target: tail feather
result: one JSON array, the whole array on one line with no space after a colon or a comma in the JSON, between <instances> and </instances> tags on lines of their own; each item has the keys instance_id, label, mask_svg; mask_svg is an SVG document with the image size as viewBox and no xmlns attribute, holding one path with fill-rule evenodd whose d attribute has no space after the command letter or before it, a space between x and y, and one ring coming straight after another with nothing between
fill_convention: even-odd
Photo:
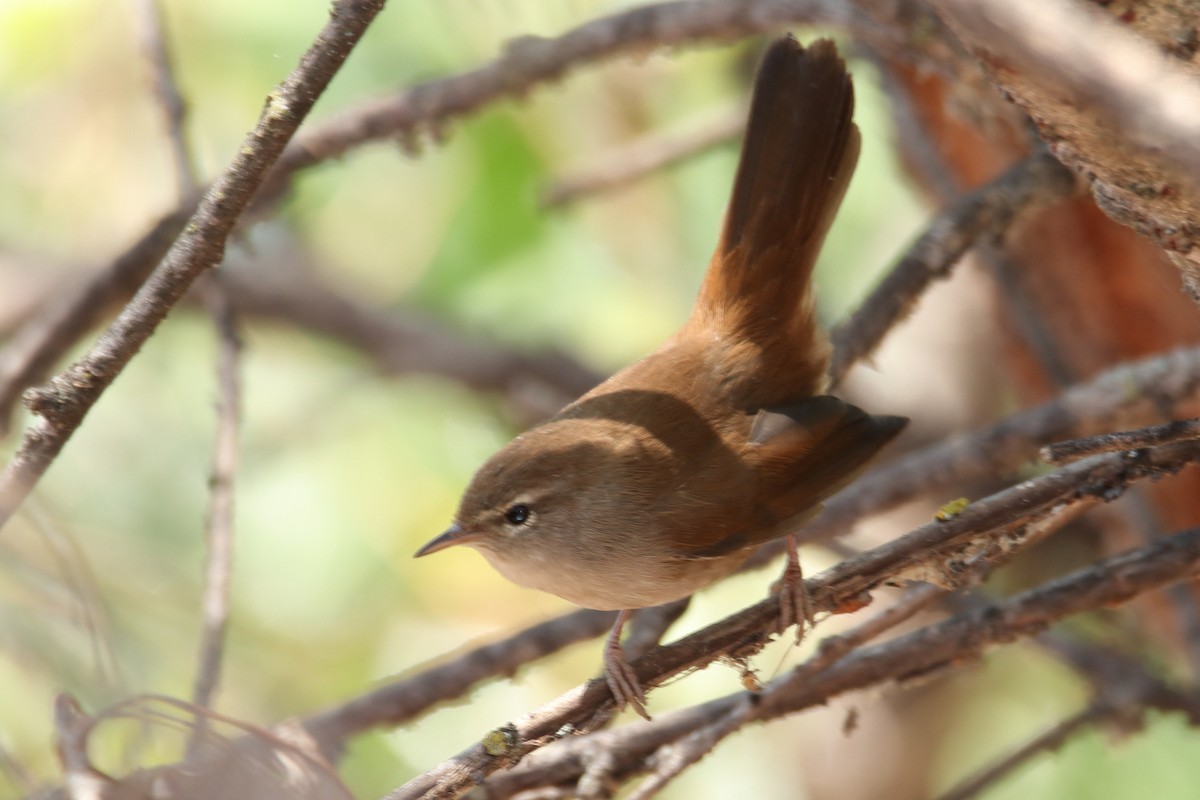
<instances>
[{"instance_id":1,"label":"tail feather","mask_svg":"<svg viewBox=\"0 0 1200 800\"><path fill-rule=\"evenodd\" d=\"M724 228L689 325L712 333L731 343L749 343L758 350L758 364L752 365L735 401L750 408L780 405L824 389L829 344L817 327L810 278L825 237L842 200L859 156L860 132L853 123L854 93L845 65L831 40L819 40L805 49L789 36L770 45L758 73L745 139ZM731 376L730 385L738 384L738 376Z\"/></svg>"}]
</instances>

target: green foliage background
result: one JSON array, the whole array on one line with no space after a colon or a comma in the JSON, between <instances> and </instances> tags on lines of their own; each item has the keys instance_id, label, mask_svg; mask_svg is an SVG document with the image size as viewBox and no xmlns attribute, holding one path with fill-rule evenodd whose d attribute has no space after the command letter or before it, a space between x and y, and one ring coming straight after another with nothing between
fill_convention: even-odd
<instances>
[{"instance_id":1,"label":"green foliage background","mask_svg":"<svg viewBox=\"0 0 1200 800\"><path fill-rule=\"evenodd\" d=\"M553 343L607 373L647 352L684 319L714 241L737 153L732 143L622 191L557 211L539 209L537 194L549 181L646 131L676 127L738 101L754 48L714 46L657 52L584 69L520 102L505 101L451 127L414 157L395 144L376 145L306 173L278 217L256 227L241 246L244 258L280 259L301 251L326 280L383 308L418 309L475 336L528 349ZM387 679L568 608L562 601L512 587L466 550L415 563L410 553L445 526L471 470L516 431L502 402L428 375L382 380L360 355L302 331L248 321L232 626L218 709L262 725L339 702ZM198 642L202 538L214 417L214 335L206 317L189 308L174 314L89 417L23 514L0 535L0 744L40 782L54 779L50 704L56 692L70 691L92 711L137 691L189 696ZM10 288L25 280L64 289L120 251L175 200L168 152L139 45L133 4L103 0L8 0L0 6L0 235ZM188 128L201 173L210 178L227 163L271 88L288 72L326 17L327 0L169 0L164 5L180 83L191 108ZM480 64L518 34L550 35L629 3L450 0L391 4L314 112L321 118L369 97ZM499 725L597 672L600 651L590 643L477 692L407 728L359 739L349 753L345 773L356 796L376 796ZM841 315L912 234L926 213L904 187L891 153L886 109L868 65L856 64L865 157L818 274L825 316ZM948 780L1075 707L1083 695L1072 676L1031 688L1026 655L1018 647L975 675L961 712L945 722L970 734L954 738L942 771ZM678 783L668 796L793 797L796 737L813 724L803 718L744 732ZM1097 782L1125 780L1121 762L1096 771L1109 752L1087 736L996 790L994 797L1091 797ZM772 576L758 573L699 596L682 627L692 629L762 596ZM175 739L160 739L128 761L136 729L98 734L94 756L114 773L174 756ZM654 694L659 710L737 689L737 673L716 667ZM1157 753L1178 735L1170 721L1123 752L1126 765ZM1180 763L1159 757L1154 776L1160 797L1179 776ZM762 657L764 675L799 656L783 651ZM1021 686L1019 700L999 702L1008 686Z\"/></svg>"}]
</instances>

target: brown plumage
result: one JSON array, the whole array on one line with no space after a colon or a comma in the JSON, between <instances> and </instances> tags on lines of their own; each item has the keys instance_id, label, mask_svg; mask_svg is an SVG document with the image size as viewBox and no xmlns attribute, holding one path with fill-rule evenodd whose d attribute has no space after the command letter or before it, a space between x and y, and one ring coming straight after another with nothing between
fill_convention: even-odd
<instances>
[{"instance_id":1,"label":"brown plumage","mask_svg":"<svg viewBox=\"0 0 1200 800\"><path fill-rule=\"evenodd\" d=\"M551 592L588 608L627 610L676 600L734 571L757 545L788 533L826 497L849 481L904 425L904 419L871 415L823 394L829 345L816 324L810 274L854 169L859 149L851 81L832 42L820 40L805 50L790 36L771 45L758 74L745 141L723 232L690 319L658 349L573 402L552 419L518 437L481 467L464 495L453 527L417 553L423 555L460 542L476 548L503 574L519 584ZM631 701L643 714L641 690L619 651L621 615L606 652L607 675L618 701Z\"/></svg>"}]
</instances>

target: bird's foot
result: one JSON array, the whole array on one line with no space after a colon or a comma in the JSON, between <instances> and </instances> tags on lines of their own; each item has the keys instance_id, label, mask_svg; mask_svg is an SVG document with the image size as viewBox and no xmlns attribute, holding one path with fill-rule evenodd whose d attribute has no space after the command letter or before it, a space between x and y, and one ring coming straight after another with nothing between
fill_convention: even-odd
<instances>
[{"instance_id":1,"label":"bird's foot","mask_svg":"<svg viewBox=\"0 0 1200 800\"><path fill-rule=\"evenodd\" d=\"M812 626L814 614L806 587L794 537L788 536L788 556L785 570L777 586L780 605L781 631L785 631L793 625L797 625L796 640L797 645L802 641L808 627Z\"/></svg>"},{"instance_id":2,"label":"bird's foot","mask_svg":"<svg viewBox=\"0 0 1200 800\"><path fill-rule=\"evenodd\" d=\"M605 677L618 708L622 708L628 705L642 717L647 720L651 719L647 712L645 694L635 672L626 659L623 649L617 640L611 639L605 647L604 661Z\"/></svg>"}]
</instances>

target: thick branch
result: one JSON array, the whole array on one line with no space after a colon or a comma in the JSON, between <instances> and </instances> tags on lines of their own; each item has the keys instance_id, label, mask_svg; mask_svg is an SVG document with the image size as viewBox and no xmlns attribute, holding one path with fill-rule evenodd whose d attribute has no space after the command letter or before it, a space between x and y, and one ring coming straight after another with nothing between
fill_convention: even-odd
<instances>
[{"instance_id":1,"label":"thick branch","mask_svg":"<svg viewBox=\"0 0 1200 800\"><path fill-rule=\"evenodd\" d=\"M1073 98L1077 105L1100 109L1121 138L1180 163L1194 178L1200 173L1200 83L1194 74L1106 15L1084 4L1053 0L930 0L954 30L981 50L999 57L1005 68L1026 71L1053 83L1056 93Z\"/></svg>"}]
</instances>

